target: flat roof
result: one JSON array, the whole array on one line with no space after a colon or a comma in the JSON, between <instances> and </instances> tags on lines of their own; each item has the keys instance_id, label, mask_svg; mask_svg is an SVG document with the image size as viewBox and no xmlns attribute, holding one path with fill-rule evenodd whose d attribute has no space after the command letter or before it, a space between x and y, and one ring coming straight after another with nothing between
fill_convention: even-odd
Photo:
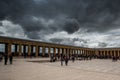
<instances>
[{"instance_id":1,"label":"flat roof","mask_svg":"<svg viewBox=\"0 0 120 80\"><path fill-rule=\"evenodd\" d=\"M83 47L70 45L58 44L56 43L44 42L32 39L24 39L12 37L4 36L0 36L0 38L11 39L21 40L33 42L38 42L43 43L56 45L65 46L77 47L82 48L86 48L88 47Z\"/></svg>"}]
</instances>

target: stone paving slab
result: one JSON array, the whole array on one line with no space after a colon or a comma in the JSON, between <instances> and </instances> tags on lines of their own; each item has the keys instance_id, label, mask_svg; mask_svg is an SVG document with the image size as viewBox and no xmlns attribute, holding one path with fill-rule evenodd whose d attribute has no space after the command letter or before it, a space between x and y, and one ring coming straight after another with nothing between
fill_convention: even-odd
<instances>
[{"instance_id":1,"label":"stone paving slab","mask_svg":"<svg viewBox=\"0 0 120 80\"><path fill-rule=\"evenodd\" d=\"M14 59L13 65L11 65L9 64L5 66L2 61L1 63L0 61L0 80L119 80L120 78L120 61L114 62L113 62L110 60L96 60L96 59L89 61L75 61L73 64L70 60L68 66L62 66L61 67L60 62L49 63L51 62L45 63L27 62L28 61L34 61L49 60L48 58L44 58L40 59L36 58L37 59Z\"/></svg>"},{"instance_id":2,"label":"stone paving slab","mask_svg":"<svg viewBox=\"0 0 120 80\"><path fill-rule=\"evenodd\" d=\"M68 67L76 69L80 70L78 69L82 70L93 71L98 72L102 72L112 74L120 75L120 60L119 60L116 62L112 62L112 60L107 60L95 59L93 60L89 61L91 60L85 61L76 61L73 63L70 61L69 60ZM58 66L60 66L60 62L56 62L56 64L50 64L49 62L49 65Z\"/></svg>"}]
</instances>

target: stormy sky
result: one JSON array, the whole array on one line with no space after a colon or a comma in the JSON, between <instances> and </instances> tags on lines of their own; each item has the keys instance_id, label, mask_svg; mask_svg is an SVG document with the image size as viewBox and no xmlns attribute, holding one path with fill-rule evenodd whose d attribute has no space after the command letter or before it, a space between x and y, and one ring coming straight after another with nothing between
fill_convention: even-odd
<instances>
[{"instance_id":1,"label":"stormy sky","mask_svg":"<svg viewBox=\"0 0 120 80\"><path fill-rule=\"evenodd\" d=\"M0 36L6 36L19 38L30 39L46 42L50 42L60 44L71 45L83 47L97 48L112 47L120 47L120 0L0 0Z\"/></svg>"}]
</instances>

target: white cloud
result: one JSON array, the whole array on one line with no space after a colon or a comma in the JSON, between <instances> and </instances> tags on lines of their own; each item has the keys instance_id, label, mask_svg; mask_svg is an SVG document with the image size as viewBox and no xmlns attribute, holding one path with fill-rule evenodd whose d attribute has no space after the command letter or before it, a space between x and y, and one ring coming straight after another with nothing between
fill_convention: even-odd
<instances>
[{"instance_id":1,"label":"white cloud","mask_svg":"<svg viewBox=\"0 0 120 80\"><path fill-rule=\"evenodd\" d=\"M116 29L108 31L103 33L93 32L87 32L87 29L79 29L78 31L72 34L69 34L66 32L65 31L55 32L51 34L48 34L41 37L43 38L39 40L42 41L51 42L50 39L54 38L59 39L63 39L59 41L62 41L58 43L61 43L59 44L71 45L85 47L95 48L106 47L119 47L120 45L120 29ZM5 36L7 36L21 38L27 38L27 36L25 36L24 32L20 25L16 24L13 23L7 20L3 20L5 21L2 21L2 26L0 26L0 32L5 33L0 35ZM52 23L52 21L48 22L51 23ZM41 33L38 34L41 35Z\"/></svg>"},{"instance_id":2,"label":"white cloud","mask_svg":"<svg viewBox=\"0 0 120 80\"><path fill-rule=\"evenodd\" d=\"M5 33L1 35L4 36L16 37L21 38L26 38L28 36L25 36L24 32L20 25L16 24L14 24L11 22L7 20L3 20L5 21L2 21L2 26L0 28L0 32L1 32Z\"/></svg>"},{"instance_id":3,"label":"white cloud","mask_svg":"<svg viewBox=\"0 0 120 80\"><path fill-rule=\"evenodd\" d=\"M86 47L94 48L109 47L118 47L120 46L119 42L120 44L120 35L119 37L120 33L119 34L120 30L120 29L114 30L109 31L104 33L91 32L87 32L87 30L79 29L81 30L79 30L76 32L72 34L68 34L68 33L64 31L60 32L56 32L52 34L47 35L43 38L50 40L48 39L55 38L62 39L64 40L60 43L71 45ZM76 40L78 41L73 41L74 38L78 39Z\"/></svg>"}]
</instances>

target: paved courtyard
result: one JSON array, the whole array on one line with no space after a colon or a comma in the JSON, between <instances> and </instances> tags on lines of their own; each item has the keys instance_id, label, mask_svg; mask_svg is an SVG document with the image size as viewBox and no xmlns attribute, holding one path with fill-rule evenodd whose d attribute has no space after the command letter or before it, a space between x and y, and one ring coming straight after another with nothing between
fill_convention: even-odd
<instances>
[{"instance_id":1,"label":"paved courtyard","mask_svg":"<svg viewBox=\"0 0 120 80\"><path fill-rule=\"evenodd\" d=\"M5 66L3 62L0 62L0 80L119 80L120 78L120 63L119 59L117 62L112 62L112 60L104 60L94 59L90 61L75 61L73 64L72 61L69 61L68 66L62 65L64 66L61 66L59 61L53 63L47 62L46 61L50 59L46 58L35 58L29 59L29 58L27 59L14 59L13 65L8 64L8 65ZM42 61L47 60L44 62ZM33 61L35 62L32 62Z\"/></svg>"}]
</instances>

